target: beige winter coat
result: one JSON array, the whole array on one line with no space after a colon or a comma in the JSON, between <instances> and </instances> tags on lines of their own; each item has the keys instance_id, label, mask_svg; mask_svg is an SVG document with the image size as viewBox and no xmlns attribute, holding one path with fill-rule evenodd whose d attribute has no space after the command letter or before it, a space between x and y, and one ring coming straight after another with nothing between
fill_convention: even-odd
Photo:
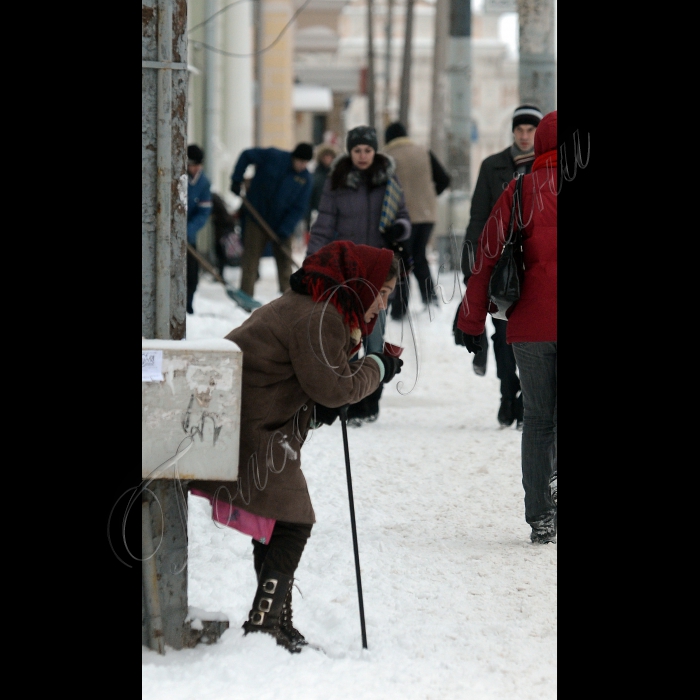
<instances>
[{"instance_id":1,"label":"beige winter coat","mask_svg":"<svg viewBox=\"0 0 700 700\"><path fill-rule=\"evenodd\" d=\"M313 524L315 518L305 478L301 470L300 451L308 432L315 402L333 408L356 402L373 392L380 385L380 369L372 358L349 363L350 352L356 344L340 314L331 304L315 303L311 297L289 290L279 298L255 310L245 322L225 337L237 344L243 352L243 364L239 477L237 482L192 481L189 486L213 495L218 486L224 486L233 498L233 505L255 514L289 522ZM227 492L222 488L217 497L228 501Z\"/></svg>"},{"instance_id":2,"label":"beige winter coat","mask_svg":"<svg viewBox=\"0 0 700 700\"><path fill-rule=\"evenodd\" d=\"M404 191L406 204L412 224L425 223L435 223L437 216L437 198L432 175L432 169L429 150L415 143L408 137L399 137L392 140L383 148L382 152L393 157L396 164L396 172Z\"/></svg>"}]
</instances>

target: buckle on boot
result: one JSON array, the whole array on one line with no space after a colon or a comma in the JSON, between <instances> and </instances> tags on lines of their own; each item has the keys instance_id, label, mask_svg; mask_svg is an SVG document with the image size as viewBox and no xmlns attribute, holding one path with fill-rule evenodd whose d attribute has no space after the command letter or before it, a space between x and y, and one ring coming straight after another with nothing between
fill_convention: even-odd
<instances>
[{"instance_id":1,"label":"buckle on boot","mask_svg":"<svg viewBox=\"0 0 700 700\"><path fill-rule=\"evenodd\" d=\"M270 594L274 594L276 590L278 583L278 579L268 578L263 582L262 587L265 592Z\"/></svg>"},{"instance_id":2,"label":"buckle on boot","mask_svg":"<svg viewBox=\"0 0 700 700\"><path fill-rule=\"evenodd\" d=\"M272 598L261 597L258 604L258 610L265 613L269 612L272 606L273 600Z\"/></svg>"},{"instance_id":3,"label":"buckle on boot","mask_svg":"<svg viewBox=\"0 0 700 700\"><path fill-rule=\"evenodd\" d=\"M265 617L265 612L251 611L249 620L251 624L256 625L263 625Z\"/></svg>"}]
</instances>

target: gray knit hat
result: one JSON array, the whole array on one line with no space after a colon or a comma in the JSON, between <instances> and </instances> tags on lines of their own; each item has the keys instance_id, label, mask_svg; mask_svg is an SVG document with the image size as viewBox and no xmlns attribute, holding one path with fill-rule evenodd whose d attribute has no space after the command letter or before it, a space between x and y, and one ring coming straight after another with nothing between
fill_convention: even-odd
<instances>
[{"instance_id":1,"label":"gray knit hat","mask_svg":"<svg viewBox=\"0 0 700 700\"><path fill-rule=\"evenodd\" d=\"M358 126L347 133L346 144L347 151L350 152L355 146L364 144L369 146L376 151L378 150L378 143L376 130L374 128L367 126Z\"/></svg>"},{"instance_id":2,"label":"gray knit hat","mask_svg":"<svg viewBox=\"0 0 700 700\"><path fill-rule=\"evenodd\" d=\"M541 111L537 106L525 104L520 106L514 111L512 123L512 132L519 124L529 124L537 127L544 116Z\"/></svg>"}]
</instances>

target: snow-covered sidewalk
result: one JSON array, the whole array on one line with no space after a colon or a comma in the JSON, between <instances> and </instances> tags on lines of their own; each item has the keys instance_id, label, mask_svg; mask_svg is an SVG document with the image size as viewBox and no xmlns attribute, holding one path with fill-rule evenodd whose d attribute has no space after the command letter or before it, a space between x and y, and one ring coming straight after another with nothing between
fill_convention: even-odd
<instances>
[{"instance_id":1,"label":"snow-covered sidewalk","mask_svg":"<svg viewBox=\"0 0 700 700\"><path fill-rule=\"evenodd\" d=\"M314 432L302 451L302 461L317 519L297 572L294 594L294 624L309 640L322 646L327 654L307 649L293 656L264 635L243 636L242 628L256 588L250 538L212 523L206 500L189 496L189 606L226 615L231 625L216 644L178 651L167 648L164 657L143 647L142 690L143 700L351 700L553 700L557 695L557 544L531 545L524 512L520 464L520 431L499 428L496 417L500 396L492 348L485 377L478 377L471 368L472 355L452 341L451 325L461 295L451 271L440 276L446 302L431 315L421 309L417 287L413 287L411 323L388 322L387 340L405 346L403 371L384 389L378 422L348 430L368 650L362 644L341 421ZM247 317L226 295L223 287L204 274L194 300L195 315L187 317L187 339L222 337ZM277 296L274 259L264 257L255 297L264 302ZM238 269L226 268L226 277L236 286Z\"/></svg>"}]
</instances>

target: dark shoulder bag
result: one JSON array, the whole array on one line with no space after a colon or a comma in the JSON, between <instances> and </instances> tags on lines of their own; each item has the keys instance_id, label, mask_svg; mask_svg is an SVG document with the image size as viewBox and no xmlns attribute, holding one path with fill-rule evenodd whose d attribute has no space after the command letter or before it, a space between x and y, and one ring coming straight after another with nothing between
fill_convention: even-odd
<instances>
[{"instance_id":1,"label":"dark shoulder bag","mask_svg":"<svg viewBox=\"0 0 700 700\"><path fill-rule=\"evenodd\" d=\"M507 312L511 311L514 305L520 297L524 273L524 260L522 244L522 205L522 184L523 176L521 175L516 182L508 231L500 258L494 267L490 279L488 289L488 297L491 303L488 311L494 319L507 320Z\"/></svg>"}]
</instances>

